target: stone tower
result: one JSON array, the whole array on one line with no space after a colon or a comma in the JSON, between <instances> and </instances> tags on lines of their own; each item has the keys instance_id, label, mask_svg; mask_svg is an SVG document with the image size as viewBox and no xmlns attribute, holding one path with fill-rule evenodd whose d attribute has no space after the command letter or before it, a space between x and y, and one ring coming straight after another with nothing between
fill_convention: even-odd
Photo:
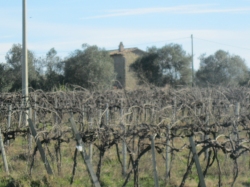
<instances>
[{"instance_id":1,"label":"stone tower","mask_svg":"<svg viewBox=\"0 0 250 187\"><path fill-rule=\"evenodd\" d=\"M135 89L137 85L137 80L134 74L130 69L130 65L138 58L144 54L145 52L137 48L124 48L124 46L122 42L121 41L118 47L118 50L111 50L110 52L110 56L113 58L114 62L114 68L116 75L117 73L115 86L118 88Z\"/></svg>"}]
</instances>

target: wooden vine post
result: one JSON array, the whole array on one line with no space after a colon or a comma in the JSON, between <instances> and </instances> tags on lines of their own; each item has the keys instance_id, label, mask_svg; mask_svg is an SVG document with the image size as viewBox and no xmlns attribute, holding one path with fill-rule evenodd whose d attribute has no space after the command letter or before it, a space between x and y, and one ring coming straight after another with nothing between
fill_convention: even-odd
<instances>
[{"instance_id":1,"label":"wooden vine post","mask_svg":"<svg viewBox=\"0 0 250 187\"><path fill-rule=\"evenodd\" d=\"M35 126L36 126L37 114L37 95L35 95L34 98L34 103L35 101L34 106L34 112L33 121Z\"/></svg>"},{"instance_id":2,"label":"wooden vine post","mask_svg":"<svg viewBox=\"0 0 250 187\"><path fill-rule=\"evenodd\" d=\"M240 114L240 102L238 102L237 101L236 106L235 112L236 120L234 123L234 128L235 140L238 141L239 139L238 126L237 121L239 120Z\"/></svg>"},{"instance_id":3,"label":"wooden vine post","mask_svg":"<svg viewBox=\"0 0 250 187\"><path fill-rule=\"evenodd\" d=\"M210 119L210 115L209 115L211 111L211 105L210 96L209 98L208 107L207 108L206 115L206 119L205 123L206 127L206 131L208 131L209 129ZM209 149L206 149L205 152L205 159L207 160L209 156ZM204 138L204 140L208 140L209 139L209 135L206 133L208 132L206 132Z\"/></svg>"},{"instance_id":4,"label":"wooden vine post","mask_svg":"<svg viewBox=\"0 0 250 187\"><path fill-rule=\"evenodd\" d=\"M89 156L86 153L86 151L80 135L76 127L75 121L74 120L72 116L69 120L69 121L71 124L73 132L74 133L77 144L77 146L81 148L81 154L87 168L87 170L91 179L92 183L95 187L100 187L100 184L95 173L94 172Z\"/></svg>"},{"instance_id":5,"label":"wooden vine post","mask_svg":"<svg viewBox=\"0 0 250 187\"><path fill-rule=\"evenodd\" d=\"M93 150L93 145L94 144L90 143L89 148L89 153L90 163L92 164ZM93 119L91 116L90 123L90 128L92 131L93 127Z\"/></svg>"},{"instance_id":6,"label":"wooden vine post","mask_svg":"<svg viewBox=\"0 0 250 187\"><path fill-rule=\"evenodd\" d=\"M208 124L209 126L209 114L207 114L206 117L206 131L210 130L209 129ZM209 151L208 147L205 151L205 159L207 160L209 156ZM209 138L209 134L208 136L207 131L204 138L204 140L208 140Z\"/></svg>"},{"instance_id":7,"label":"wooden vine post","mask_svg":"<svg viewBox=\"0 0 250 187\"><path fill-rule=\"evenodd\" d=\"M7 128L7 133L8 133L11 126L11 116L12 110L12 106L10 103L8 106L8 115ZM9 140L7 140L7 145L9 145Z\"/></svg>"},{"instance_id":8,"label":"wooden vine post","mask_svg":"<svg viewBox=\"0 0 250 187\"><path fill-rule=\"evenodd\" d=\"M6 156L4 146L2 137L1 128L0 129L0 147L3 161L4 165L5 171L9 176L9 172Z\"/></svg>"},{"instance_id":9,"label":"wooden vine post","mask_svg":"<svg viewBox=\"0 0 250 187\"><path fill-rule=\"evenodd\" d=\"M166 150L166 181L168 181L170 174L170 164L171 156L170 151L171 153L170 148L170 135L171 131L170 129L170 125L168 125L167 128L167 135Z\"/></svg>"},{"instance_id":10,"label":"wooden vine post","mask_svg":"<svg viewBox=\"0 0 250 187\"><path fill-rule=\"evenodd\" d=\"M154 139L155 139L156 134L153 135L152 134L150 138L151 142L152 158L153 165L154 175L154 181L155 187L159 187L158 175L156 161L155 145Z\"/></svg>"},{"instance_id":11,"label":"wooden vine post","mask_svg":"<svg viewBox=\"0 0 250 187\"><path fill-rule=\"evenodd\" d=\"M32 148L32 136L30 131L28 134L28 146L29 154ZM31 104L29 104L29 108L28 113L29 119L32 119L32 109ZM28 125L27 126L29 125L28 122L26 122L24 123ZM27 119L26 117L25 119Z\"/></svg>"},{"instance_id":12,"label":"wooden vine post","mask_svg":"<svg viewBox=\"0 0 250 187\"><path fill-rule=\"evenodd\" d=\"M126 134L126 127L124 123L123 125L123 109L122 106L120 110L121 124L124 128L124 135L122 143L122 156L123 162L122 173L124 177L126 176L127 172L127 160L126 155L127 157L127 153L126 138L125 140Z\"/></svg>"},{"instance_id":13,"label":"wooden vine post","mask_svg":"<svg viewBox=\"0 0 250 187\"><path fill-rule=\"evenodd\" d=\"M109 104L107 102L106 107L106 124L108 127L109 123Z\"/></svg>"},{"instance_id":14,"label":"wooden vine post","mask_svg":"<svg viewBox=\"0 0 250 187\"><path fill-rule=\"evenodd\" d=\"M170 176L170 168L171 152L170 142L171 136L170 138L171 134L171 126L169 123L167 126L167 131L166 135L167 133L166 149L166 177L165 175L166 184L170 181L168 180ZM173 126L176 120L176 110L177 104L176 97L175 95L174 100L172 108L172 124Z\"/></svg>"},{"instance_id":15,"label":"wooden vine post","mask_svg":"<svg viewBox=\"0 0 250 187\"><path fill-rule=\"evenodd\" d=\"M202 187L206 187L206 185L204 179L203 173L201 168L198 156L196 152L196 148L195 144L193 140L193 136L190 136L189 139L191 147L191 150L193 154L193 158L195 162L196 167L199 179L200 185Z\"/></svg>"},{"instance_id":16,"label":"wooden vine post","mask_svg":"<svg viewBox=\"0 0 250 187\"><path fill-rule=\"evenodd\" d=\"M22 116L23 110L22 112L23 108L22 110L23 105L23 101L21 101L19 109L20 109L19 117L18 128L20 128L22 123Z\"/></svg>"},{"instance_id":17,"label":"wooden vine post","mask_svg":"<svg viewBox=\"0 0 250 187\"><path fill-rule=\"evenodd\" d=\"M55 124L58 124L58 112L57 114L58 108L58 101L56 96L55 101L55 107L54 105L56 113L54 114Z\"/></svg>"},{"instance_id":18,"label":"wooden vine post","mask_svg":"<svg viewBox=\"0 0 250 187\"><path fill-rule=\"evenodd\" d=\"M49 175L53 175L53 173L48 161L43 148L41 143L38 137L37 138L37 133L34 127L32 120L29 117L28 122L29 126L32 134L35 139L37 146L41 156L43 162L47 172Z\"/></svg>"},{"instance_id":19,"label":"wooden vine post","mask_svg":"<svg viewBox=\"0 0 250 187\"><path fill-rule=\"evenodd\" d=\"M82 125L80 126L80 130L84 130L83 129L85 122L84 120L85 116L85 107L86 106L82 105L82 113L81 111L82 117Z\"/></svg>"}]
</instances>

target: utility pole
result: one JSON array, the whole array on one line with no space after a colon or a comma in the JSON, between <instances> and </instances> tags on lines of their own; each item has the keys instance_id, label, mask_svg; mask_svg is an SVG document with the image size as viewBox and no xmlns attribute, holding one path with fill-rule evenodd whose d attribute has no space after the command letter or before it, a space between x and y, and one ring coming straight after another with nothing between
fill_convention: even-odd
<instances>
[{"instance_id":1,"label":"utility pole","mask_svg":"<svg viewBox=\"0 0 250 187\"><path fill-rule=\"evenodd\" d=\"M197 186L206 187L206 184L205 183L203 174L201 168L198 156L196 152L196 147L194 141L193 136L190 136L189 139L191 147L191 150L193 154L193 159L196 165L197 172L199 177L199 185ZM194 87L194 73L193 56L193 35L191 35L191 42L192 58L192 87Z\"/></svg>"},{"instance_id":2,"label":"utility pole","mask_svg":"<svg viewBox=\"0 0 250 187\"><path fill-rule=\"evenodd\" d=\"M24 123L27 124L28 114L28 110L26 110L28 106L28 56L27 52L26 37L26 0L23 0L22 19L22 55L22 86L23 104L24 108L26 108L24 114Z\"/></svg>"},{"instance_id":3,"label":"utility pole","mask_svg":"<svg viewBox=\"0 0 250 187\"><path fill-rule=\"evenodd\" d=\"M193 56L193 35L191 35L191 43L192 57L192 88L194 85L194 69Z\"/></svg>"}]
</instances>

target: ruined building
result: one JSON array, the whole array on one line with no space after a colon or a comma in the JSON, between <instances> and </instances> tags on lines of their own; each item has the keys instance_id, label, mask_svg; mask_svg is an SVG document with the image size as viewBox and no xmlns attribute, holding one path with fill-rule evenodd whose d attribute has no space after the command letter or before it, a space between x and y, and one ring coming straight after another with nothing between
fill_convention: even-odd
<instances>
[{"instance_id":1,"label":"ruined building","mask_svg":"<svg viewBox=\"0 0 250 187\"><path fill-rule=\"evenodd\" d=\"M145 52L137 48L124 48L124 46L122 42L121 41L117 50L111 50L110 52L110 56L113 58L114 62L114 69L117 75L116 77L116 81L115 85L117 88L121 88L132 89L136 88L137 84L137 80L134 74L130 68L129 66L138 58L144 54Z\"/></svg>"}]
</instances>

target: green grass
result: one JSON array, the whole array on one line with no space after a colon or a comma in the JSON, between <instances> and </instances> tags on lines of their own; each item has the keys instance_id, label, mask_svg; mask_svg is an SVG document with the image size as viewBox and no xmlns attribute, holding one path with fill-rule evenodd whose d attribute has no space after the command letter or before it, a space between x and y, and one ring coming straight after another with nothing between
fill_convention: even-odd
<instances>
[{"instance_id":1,"label":"green grass","mask_svg":"<svg viewBox=\"0 0 250 187\"><path fill-rule=\"evenodd\" d=\"M10 172L10 177L5 174L2 162L0 160L0 187L8 186L11 187L28 187L32 186L37 187L59 187L70 186L70 182L73 165L73 159L75 148L75 142L71 141L69 144L65 143L61 144L62 162L61 175L59 175L57 171L57 166L54 149L54 142L52 141L48 146L54 157L53 160L47 154L49 162L54 172L54 176L47 175L45 168L41 160L39 152L36 153L34 166L31 177L29 174L29 157L27 157L28 150L27 139L23 137L17 137L15 141L12 140L10 146L5 148ZM105 187L113 187L122 186L125 180L121 173L122 169L117 157L115 146L114 145L111 149L106 151L103 160L101 175L101 185ZM172 162L171 178L167 186L172 187L179 186L186 169L187 164L188 150L184 150L175 155ZM139 165L139 182L140 186L154 186L153 172L151 150L141 158ZM92 186L82 157L78 153L76 171L72 187L83 186ZM250 186L249 173L249 157L247 154L244 159L242 156L238 161L239 167L239 176L235 185L235 186L243 187ZM223 186L230 186L232 181L233 161L225 156L222 152L219 152L218 156L221 162L222 176L222 180ZM217 163L215 162L211 168L207 171L206 182L207 186L217 186L218 182L218 174ZM157 154L156 156L157 162L157 167L160 186L165 187L164 176L165 178L165 162L161 155ZM191 173L186 181L185 186L188 187L197 186L199 181L194 163ZM99 157L99 152L94 146L93 153L93 163L94 171L96 171ZM206 164L203 154L200 158L200 162L203 170ZM129 187L134 186L133 181L133 172L127 185ZM176 146L179 143L184 143L176 139ZM36 144L33 141L33 146ZM131 164L129 170L131 169ZM121 152L121 144L120 147Z\"/></svg>"}]
</instances>

